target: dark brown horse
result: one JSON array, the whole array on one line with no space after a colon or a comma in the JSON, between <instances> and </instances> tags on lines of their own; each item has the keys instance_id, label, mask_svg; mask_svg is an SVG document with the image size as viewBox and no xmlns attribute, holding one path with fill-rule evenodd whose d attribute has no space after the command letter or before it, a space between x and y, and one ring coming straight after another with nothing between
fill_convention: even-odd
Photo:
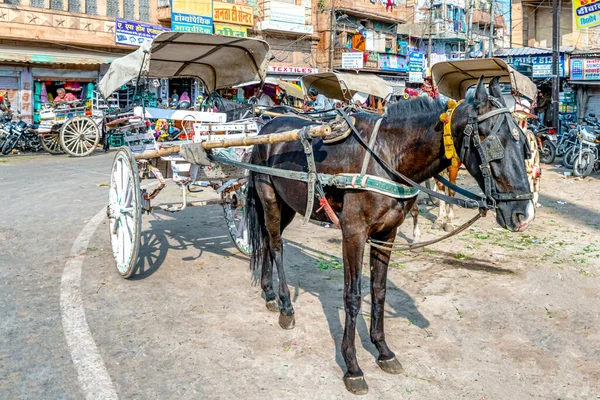
<instances>
[{"instance_id":1,"label":"dark brown horse","mask_svg":"<svg viewBox=\"0 0 600 400\"><path fill-rule=\"evenodd\" d=\"M357 394L367 393L368 388L356 356L355 343L356 320L361 306L361 273L366 242L369 238L393 242L398 228L409 213L416 199L400 200L373 192L325 187L326 198L339 218L343 239L345 326L341 350L347 367L344 379L347 390ZM307 183L251 172L248 189L248 213L251 241L255 255L251 262L252 268L262 268L261 284L269 311L280 311L279 324L285 329L294 328L295 318L284 271L282 233L297 213L304 213L307 202ZM458 152L462 143L467 122L481 117L478 127L469 141L474 144L476 134L482 140L495 134L504 148L503 157L490 162L495 192L500 194L495 202L496 219L501 226L512 231L523 231L534 219L532 200L506 200L512 195L530 192L524 161L525 155L524 139L518 140L503 115L488 114L496 108L481 80L473 96L458 106L452 119L452 134ZM381 125L373 151L397 171L417 182L422 182L449 167L450 161L444 157L443 130L439 117L446 109L446 104L426 98L419 98L390 108ZM402 366L386 343L384 329L384 311L387 272L391 251L370 247L371 295L372 306L370 336L379 353L378 364L386 373L399 374ZM312 142L318 172L330 174L345 173L359 173L366 151L353 134L339 144L327 145L319 138ZM297 142L255 146L251 163L287 170L306 171L307 163L302 144ZM260 134L274 133L311 125L310 121L292 117L279 117L267 124ZM484 180L480 166L482 160L472 144L461 160L483 190ZM356 128L367 143L378 116L358 113L354 115ZM396 179L372 156L366 173L390 179ZM311 218L320 221L328 221L326 214L316 203ZM491 95L499 99L503 98L495 78L489 85ZM275 264L279 279L279 300L273 288L273 268ZM501 122L500 130L492 133L493 127Z\"/></svg>"}]
</instances>

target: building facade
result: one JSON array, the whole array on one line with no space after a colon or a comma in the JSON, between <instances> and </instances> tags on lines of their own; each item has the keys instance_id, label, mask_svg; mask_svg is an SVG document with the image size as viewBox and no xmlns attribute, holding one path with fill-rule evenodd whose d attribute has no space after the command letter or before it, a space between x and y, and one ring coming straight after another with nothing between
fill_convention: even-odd
<instances>
[{"instance_id":1,"label":"building facade","mask_svg":"<svg viewBox=\"0 0 600 400\"><path fill-rule=\"evenodd\" d=\"M44 102L51 100L59 87L78 98L91 98L94 85L112 60L131 51L133 47L117 44L117 17L149 26L156 21L156 0L128 0L123 2L116 0L9 0L0 5L0 92L7 93L14 110L19 110L25 120L31 120Z\"/></svg>"}]
</instances>

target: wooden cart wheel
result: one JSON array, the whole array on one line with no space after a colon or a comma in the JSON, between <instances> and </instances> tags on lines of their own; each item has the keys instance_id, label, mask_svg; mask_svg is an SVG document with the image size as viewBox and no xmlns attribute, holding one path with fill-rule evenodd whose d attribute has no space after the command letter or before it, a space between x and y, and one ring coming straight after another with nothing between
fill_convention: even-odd
<instances>
[{"instance_id":1,"label":"wooden cart wheel","mask_svg":"<svg viewBox=\"0 0 600 400\"><path fill-rule=\"evenodd\" d=\"M125 278L131 277L137 268L137 261L141 238L142 202L142 198L138 168L133 154L129 148L124 147L119 149L114 159L111 174L109 190L109 204L107 208L107 215L109 219L109 230L114 258L118 272Z\"/></svg>"},{"instance_id":2,"label":"wooden cart wheel","mask_svg":"<svg viewBox=\"0 0 600 400\"><path fill-rule=\"evenodd\" d=\"M64 153L64 152L59 143L59 132L52 131L52 132L45 134L39 134L42 148L47 152L51 154L60 154Z\"/></svg>"},{"instance_id":3,"label":"wooden cart wheel","mask_svg":"<svg viewBox=\"0 0 600 400\"><path fill-rule=\"evenodd\" d=\"M226 194L224 191L221 195L223 202L224 216L231 239L240 252L248 256L252 255L252 250L250 246L246 210L245 206L247 185L246 184L235 190L228 190Z\"/></svg>"},{"instance_id":4,"label":"wooden cart wheel","mask_svg":"<svg viewBox=\"0 0 600 400\"><path fill-rule=\"evenodd\" d=\"M63 125L60 131L60 146L70 155L78 157L86 156L92 153L96 148L100 140L100 131L97 124L91 118L83 116L77 116L66 121Z\"/></svg>"}]
</instances>

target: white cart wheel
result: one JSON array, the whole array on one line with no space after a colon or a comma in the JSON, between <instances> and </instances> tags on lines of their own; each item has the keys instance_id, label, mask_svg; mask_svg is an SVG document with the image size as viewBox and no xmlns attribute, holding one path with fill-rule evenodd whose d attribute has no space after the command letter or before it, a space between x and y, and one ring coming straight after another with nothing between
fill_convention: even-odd
<instances>
[{"instance_id":1,"label":"white cart wheel","mask_svg":"<svg viewBox=\"0 0 600 400\"><path fill-rule=\"evenodd\" d=\"M64 153L64 152L59 143L59 133L54 131L46 134L40 134L40 141L43 149L47 152L51 154L60 154Z\"/></svg>"},{"instance_id":2,"label":"white cart wheel","mask_svg":"<svg viewBox=\"0 0 600 400\"><path fill-rule=\"evenodd\" d=\"M80 157L89 155L96 149L100 139L100 131L97 124L91 118L83 116L77 116L66 121L63 125L60 132L60 144L64 151L73 156Z\"/></svg>"},{"instance_id":3,"label":"white cart wheel","mask_svg":"<svg viewBox=\"0 0 600 400\"><path fill-rule=\"evenodd\" d=\"M109 192L109 204L107 208L107 214L109 218L109 230L114 258L118 272L125 278L130 278L136 269L138 253L140 246L142 210L142 197L138 169L133 154L130 149L125 147L118 150L113 163L111 174Z\"/></svg>"},{"instance_id":4,"label":"white cart wheel","mask_svg":"<svg viewBox=\"0 0 600 400\"><path fill-rule=\"evenodd\" d=\"M246 210L246 196L247 186L245 185L235 190L231 190L226 193L222 193L224 216L230 236L234 244L240 252L248 256L252 255L252 250L250 246Z\"/></svg>"}]
</instances>

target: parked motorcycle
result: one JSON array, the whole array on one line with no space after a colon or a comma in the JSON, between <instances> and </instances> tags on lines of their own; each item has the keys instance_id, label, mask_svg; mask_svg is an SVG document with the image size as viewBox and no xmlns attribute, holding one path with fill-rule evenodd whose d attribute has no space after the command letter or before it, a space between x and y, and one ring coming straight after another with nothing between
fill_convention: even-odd
<instances>
[{"instance_id":1,"label":"parked motorcycle","mask_svg":"<svg viewBox=\"0 0 600 400\"><path fill-rule=\"evenodd\" d=\"M4 155L9 154L19 143L22 139L26 139L25 144L28 148L30 143L33 145L33 139L28 135L23 138L23 135L28 134L28 124L21 119L20 113L17 113L18 121L11 121L4 123L0 130L4 139L0 152Z\"/></svg>"},{"instance_id":2,"label":"parked motorcycle","mask_svg":"<svg viewBox=\"0 0 600 400\"><path fill-rule=\"evenodd\" d=\"M540 162L547 164L551 164L554 162L556 155L556 146L558 142L558 139L554 128L550 127L543 127L539 128L534 126L529 126L529 128L534 134L537 140L540 154Z\"/></svg>"}]
</instances>

